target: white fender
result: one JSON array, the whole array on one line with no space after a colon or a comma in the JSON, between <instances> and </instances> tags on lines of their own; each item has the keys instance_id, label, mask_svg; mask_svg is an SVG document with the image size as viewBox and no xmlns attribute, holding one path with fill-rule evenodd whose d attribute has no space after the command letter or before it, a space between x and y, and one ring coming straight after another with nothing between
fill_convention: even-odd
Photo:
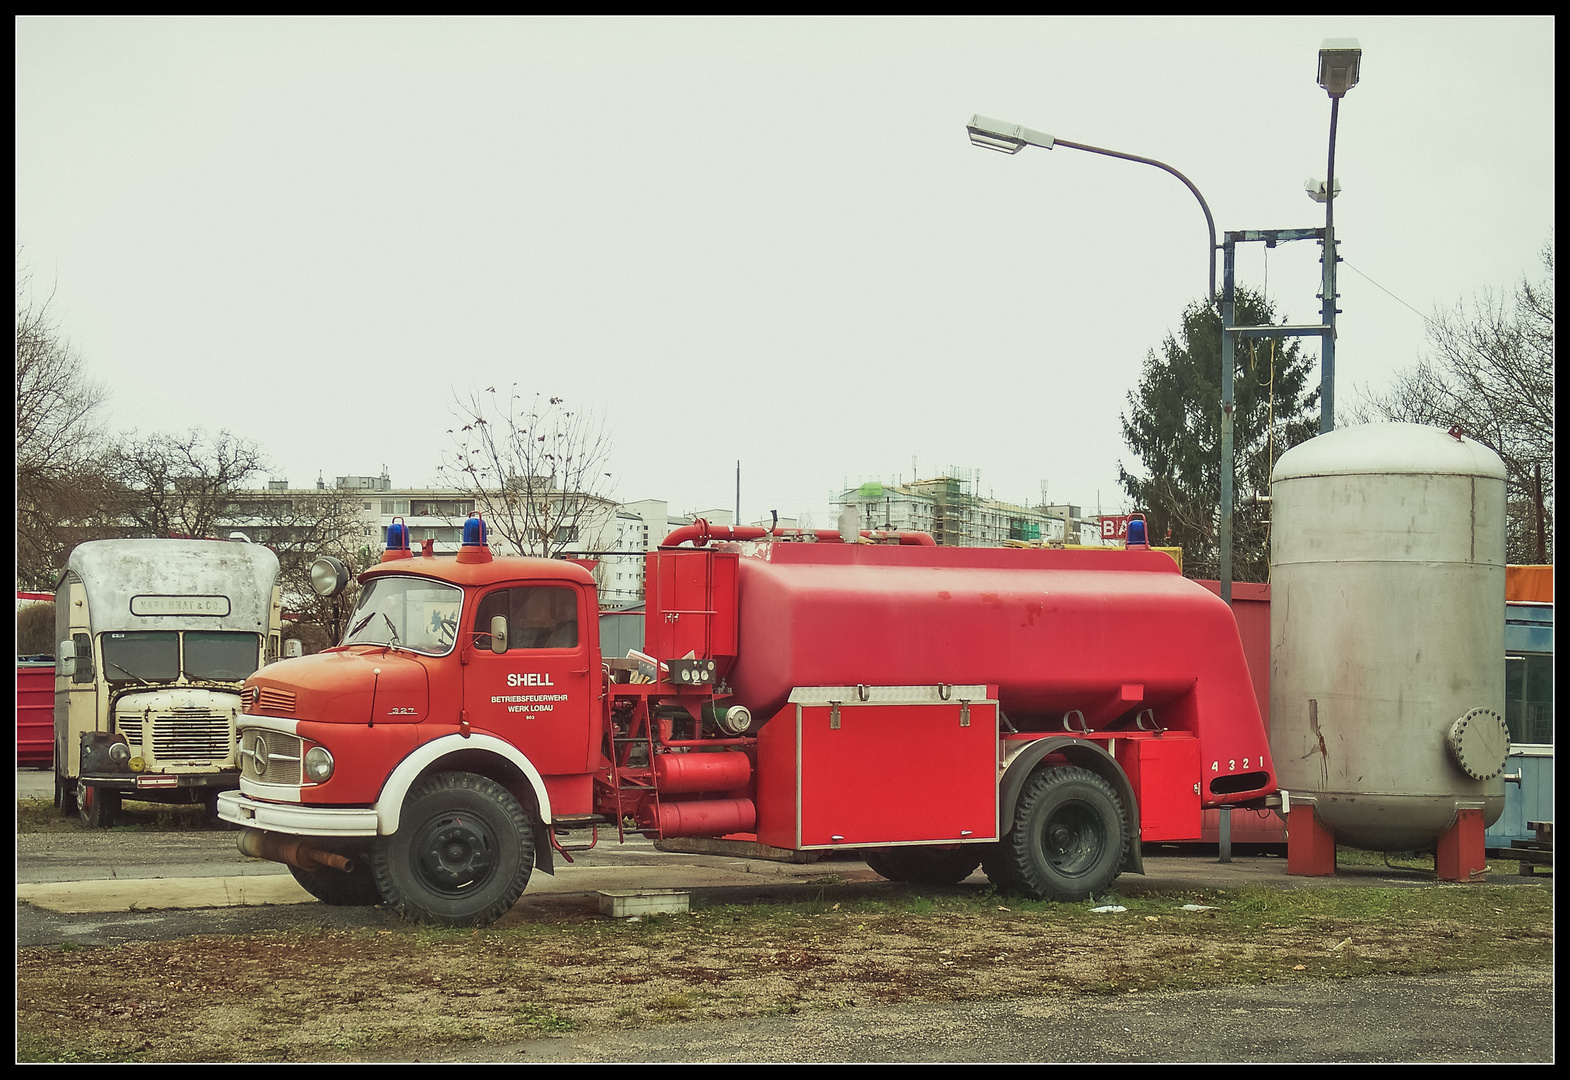
<instances>
[{"instance_id":1,"label":"white fender","mask_svg":"<svg viewBox=\"0 0 1570 1080\"><path fill-rule=\"evenodd\" d=\"M409 789L422 772L434 761L457 751L484 750L504 758L520 769L528 780L535 794L542 822L548 826L552 820L549 798L540 774L530 761L509 743L489 735L473 734L467 738L453 734L423 744L397 766L387 781L375 806L379 835L390 835L398 830L402 807Z\"/></svg>"}]
</instances>

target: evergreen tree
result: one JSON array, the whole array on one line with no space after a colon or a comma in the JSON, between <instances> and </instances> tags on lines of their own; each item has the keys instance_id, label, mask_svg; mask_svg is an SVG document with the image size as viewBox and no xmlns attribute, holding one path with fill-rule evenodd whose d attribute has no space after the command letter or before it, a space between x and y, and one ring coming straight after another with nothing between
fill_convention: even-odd
<instances>
[{"instance_id":1,"label":"evergreen tree","mask_svg":"<svg viewBox=\"0 0 1570 1080\"><path fill-rule=\"evenodd\" d=\"M1221 319L1215 307L1197 301L1183 312L1181 341L1169 335L1159 352L1149 351L1139 386L1127 396L1131 410L1120 418L1126 443L1139 459L1138 474L1119 464L1119 481L1147 519L1152 542L1183 547L1184 574L1209 580L1219 576ZM1268 581L1270 506L1253 502L1256 495L1268 495L1270 470L1283 452L1318 433L1318 396L1314 357L1304 354L1296 338L1242 340L1235 354L1233 446L1235 455L1232 575L1238 581ZM1239 287L1235 300L1235 325L1277 324L1273 305L1259 294Z\"/></svg>"}]
</instances>

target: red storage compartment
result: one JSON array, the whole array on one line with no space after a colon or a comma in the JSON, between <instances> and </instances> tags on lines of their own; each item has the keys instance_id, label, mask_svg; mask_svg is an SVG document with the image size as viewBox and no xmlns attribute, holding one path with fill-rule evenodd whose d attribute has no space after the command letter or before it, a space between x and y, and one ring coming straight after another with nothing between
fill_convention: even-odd
<instances>
[{"instance_id":1,"label":"red storage compartment","mask_svg":"<svg viewBox=\"0 0 1570 1080\"><path fill-rule=\"evenodd\" d=\"M983 699L985 688L972 701L911 701L922 693L937 695L934 687L868 687L869 702L859 702L856 687L831 688L804 688L760 733L758 747L758 838L764 843L788 849L876 846L923 842L960 842L996 840L998 820L998 722L996 701Z\"/></svg>"}]
</instances>

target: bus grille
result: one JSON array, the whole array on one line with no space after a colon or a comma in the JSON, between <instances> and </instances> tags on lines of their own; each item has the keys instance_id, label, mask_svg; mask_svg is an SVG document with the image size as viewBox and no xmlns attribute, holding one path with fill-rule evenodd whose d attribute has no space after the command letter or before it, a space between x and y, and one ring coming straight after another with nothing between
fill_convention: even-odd
<instances>
[{"instance_id":1,"label":"bus grille","mask_svg":"<svg viewBox=\"0 0 1570 1080\"><path fill-rule=\"evenodd\" d=\"M230 712L198 706L173 706L163 710L122 711L117 717L116 726L135 750L139 750L160 764L178 764L184 762L227 763L233 752L233 735Z\"/></svg>"}]
</instances>

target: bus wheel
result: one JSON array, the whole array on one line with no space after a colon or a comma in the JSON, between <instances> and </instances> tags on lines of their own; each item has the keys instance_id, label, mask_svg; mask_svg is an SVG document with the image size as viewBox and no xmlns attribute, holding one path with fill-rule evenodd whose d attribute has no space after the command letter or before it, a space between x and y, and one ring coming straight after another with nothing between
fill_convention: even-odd
<instances>
[{"instance_id":1,"label":"bus wheel","mask_svg":"<svg viewBox=\"0 0 1570 1080\"><path fill-rule=\"evenodd\" d=\"M526 887L534 865L533 827L528 813L503 786L487 778L467 773L442 773L427 778L412 789L404 806L397 833L380 839L373 848L372 865L381 895L404 916L418 922L452 926L484 926L494 922L512 908Z\"/></svg>"},{"instance_id":2,"label":"bus wheel","mask_svg":"<svg viewBox=\"0 0 1570 1080\"><path fill-rule=\"evenodd\" d=\"M113 826L120 810L121 798L119 791L86 784L79 780L76 793L81 820L90 828L109 828Z\"/></svg>"}]
</instances>

